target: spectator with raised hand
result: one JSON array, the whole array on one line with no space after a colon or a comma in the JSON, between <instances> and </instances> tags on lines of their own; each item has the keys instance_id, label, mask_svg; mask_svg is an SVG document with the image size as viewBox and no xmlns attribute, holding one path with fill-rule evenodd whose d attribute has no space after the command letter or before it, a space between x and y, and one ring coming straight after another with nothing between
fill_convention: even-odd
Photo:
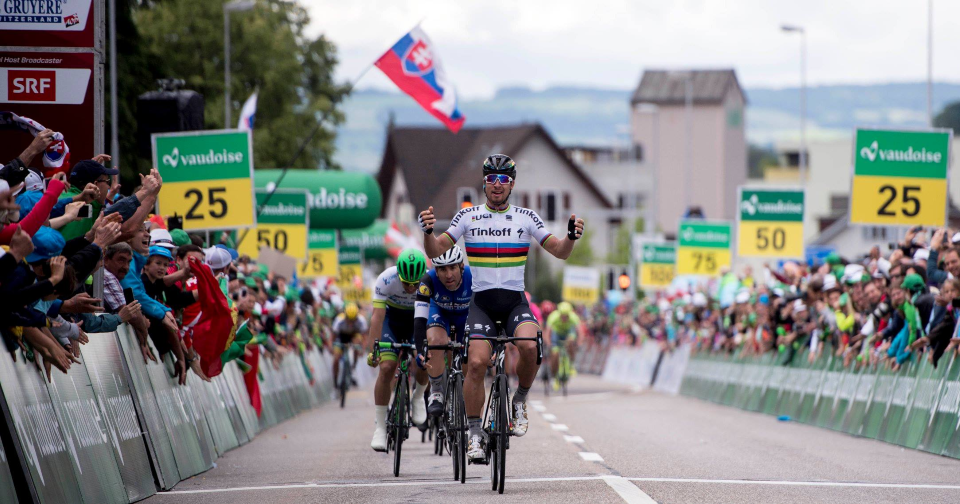
<instances>
[{"instance_id":1,"label":"spectator with raised hand","mask_svg":"<svg viewBox=\"0 0 960 504\"><path fill-rule=\"evenodd\" d=\"M24 218L41 199L46 189L42 176L37 172L30 169L24 181L24 187L16 196L16 201L20 206L20 217ZM54 206L49 214L51 219L63 216L71 204L78 207L93 201L97 190L95 184L88 184L83 191L71 198L61 197ZM66 175L61 172L51 177L66 184ZM61 226L50 225L56 228Z\"/></svg>"},{"instance_id":2,"label":"spectator with raised hand","mask_svg":"<svg viewBox=\"0 0 960 504\"><path fill-rule=\"evenodd\" d=\"M47 221L51 211L65 188L64 183L56 179L51 179L46 191L39 201L24 218L19 221L18 226L29 235L33 236ZM0 245L8 244L18 224L7 224L0 232ZM15 188L19 189L19 183Z\"/></svg>"}]
</instances>

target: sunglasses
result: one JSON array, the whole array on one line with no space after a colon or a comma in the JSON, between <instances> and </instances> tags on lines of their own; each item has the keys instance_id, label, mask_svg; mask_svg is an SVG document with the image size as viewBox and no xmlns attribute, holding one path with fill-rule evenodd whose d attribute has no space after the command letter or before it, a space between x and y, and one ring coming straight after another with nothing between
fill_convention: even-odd
<instances>
[{"instance_id":1,"label":"sunglasses","mask_svg":"<svg viewBox=\"0 0 960 504\"><path fill-rule=\"evenodd\" d=\"M410 286L418 286L420 282L419 281L415 282L408 282L400 280L403 285Z\"/></svg>"},{"instance_id":2,"label":"sunglasses","mask_svg":"<svg viewBox=\"0 0 960 504\"><path fill-rule=\"evenodd\" d=\"M109 184L111 181L111 179L109 178L100 178L95 181L97 183L105 183Z\"/></svg>"},{"instance_id":3,"label":"sunglasses","mask_svg":"<svg viewBox=\"0 0 960 504\"><path fill-rule=\"evenodd\" d=\"M513 182L513 178L507 175L503 174L489 174L485 175L483 179L485 183L490 184L494 184L498 182L502 185L506 185Z\"/></svg>"}]
</instances>

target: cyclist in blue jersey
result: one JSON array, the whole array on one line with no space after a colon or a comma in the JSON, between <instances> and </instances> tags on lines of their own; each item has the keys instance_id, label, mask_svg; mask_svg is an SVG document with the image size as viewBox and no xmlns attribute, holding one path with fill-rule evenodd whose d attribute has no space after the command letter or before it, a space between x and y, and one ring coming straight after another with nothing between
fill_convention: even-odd
<instances>
[{"instance_id":1,"label":"cyclist in blue jersey","mask_svg":"<svg viewBox=\"0 0 960 504\"><path fill-rule=\"evenodd\" d=\"M486 198L486 204L462 209L454 217L448 230L438 237L432 233L436 220L432 206L421 212L418 219L424 234L424 249L432 259L452 248L462 237L472 270L474 297L470 307L467 322L468 336L495 337L495 322L502 322L507 335L512 337L535 338L539 327L524 295L524 268L531 240L535 240L549 253L560 259L567 259L573 251L575 241L583 235L584 222L573 214L569 219L566 238L560 238L549 232L541 218L533 210L510 205L508 200L513 188L517 170L516 163L508 156L498 154L488 157L483 164L483 187ZM469 343L467 368L464 385L464 397L469 429L468 458L481 461L484 457L484 442L481 416L485 397L483 379L491 357L492 347L486 340ZM532 341L516 341L520 356L517 368L519 385L512 399L512 435L523 436L528 428L526 397L538 371L536 342Z\"/></svg>"},{"instance_id":2,"label":"cyclist in blue jersey","mask_svg":"<svg viewBox=\"0 0 960 504\"><path fill-rule=\"evenodd\" d=\"M468 311L472 295L472 274L469 266L464 266L464 257L459 246L455 246L433 260L434 269L424 274L421 280L415 305L414 334L418 348L424 349L424 339L431 345L444 345L450 341L451 328L454 329L456 341L463 342ZM437 350L431 350L428 357L432 364L427 367L431 390L427 406L427 413L438 418L443 412L446 382L443 377L444 365L444 352Z\"/></svg>"}]
</instances>

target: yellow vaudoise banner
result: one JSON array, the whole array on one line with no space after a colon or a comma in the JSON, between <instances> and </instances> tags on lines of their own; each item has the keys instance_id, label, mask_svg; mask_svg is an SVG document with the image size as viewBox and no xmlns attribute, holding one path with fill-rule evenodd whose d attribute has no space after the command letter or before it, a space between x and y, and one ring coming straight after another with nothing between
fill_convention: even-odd
<instances>
[{"instance_id":1,"label":"yellow vaudoise banner","mask_svg":"<svg viewBox=\"0 0 960 504\"><path fill-rule=\"evenodd\" d=\"M206 229L234 229L252 226L257 222L253 200L252 140L250 131L224 130L152 134L153 165L157 168L164 182L158 198L159 214L165 217L178 216L183 218L183 229L187 231Z\"/></svg>"},{"instance_id":2,"label":"yellow vaudoise banner","mask_svg":"<svg viewBox=\"0 0 960 504\"><path fill-rule=\"evenodd\" d=\"M745 257L798 258L804 257L804 230L803 226L805 195L803 189L750 188L742 187L739 189L738 230L738 255Z\"/></svg>"},{"instance_id":3,"label":"yellow vaudoise banner","mask_svg":"<svg viewBox=\"0 0 960 504\"><path fill-rule=\"evenodd\" d=\"M565 266L564 270L562 294L563 300L574 304L591 305L599 301L600 293L600 271L595 268L572 266Z\"/></svg>"},{"instance_id":4,"label":"yellow vaudoise banner","mask_svg":"<svg viewBox=\"0 0 960 504\"><path fill-rule=\"evenodd\" d=\"M710 276L717 275L720 269L731 265L732 254L730 250L731 242L731 223L722 221L683 220L680 224L678 232L677 267L677 275L705 275Z\"/></svg>"},{"instance_id":5,"label":"yellow vaudoise banner","mask_svg":"<svg viewBox=\"0 0 960 504\"><path fill-rule=\"evenodd\" d=\"M639 267L640 286L644 288L660 288L670 286L676 274L676 244L644 244Z\"/></svg>"},{"instance_id":6,"label":"yellow vaudoise banner","mask_svg":"<svg viewBox=\"0 0 960 504\"><path fill-rule=\"evenodd\" d=\"M271 194L264 190L257 190L256 197L260 211L256 226L250 230L248 234L238 246L238 252L257 259L260 247L269 247L301 260L307 258L309 220L307 199L308 195L307 191L285 190L278 190Z\"/></svg>"},{"instance_id":7,"label":"yellow vaudoise banner","mask_svg":"<svg viewBox=\"0 0 960 504\"><path fill-rule=\"evenodd\" d=\"M308 236L308 256L306 260L300 262L300 267L297 274L302 278L325 277L337 277L339 270L339 263L336 230L310 230Z\"/></svg>"},{"instance_id":8,"label":"yellow vaudoise banner","mask_svg":"<svg viewBox=\"0 0 960 504\"><path fill-rule=\"evenodd\" d=\"M857 129L856 134L854 156L854 175L852 180L850 218L850 223L867 224L941 227L945 225L947 213L948 172L953 132L949 129L911 130L904 131L869 129Z\"/></svg>"}]
</instances>

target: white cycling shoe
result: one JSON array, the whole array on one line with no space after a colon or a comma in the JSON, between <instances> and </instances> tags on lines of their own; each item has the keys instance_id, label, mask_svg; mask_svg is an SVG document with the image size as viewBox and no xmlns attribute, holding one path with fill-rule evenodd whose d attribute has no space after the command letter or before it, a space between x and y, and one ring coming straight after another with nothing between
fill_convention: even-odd
<instances>
[{"instance_id":1,"label":"white cycling shoe","mask_svg":"<svg viewBox=\"0 0 960 504\"><path fill-rule=\"evenodd\" d=\"M412 420L415 425L423 425L427 419L426 407L423 395L414 393L411 403Z\"/></svg>"},{"instance_id":2,"label":"white cycling shoe","mask_svg":"<svg viewBox=\"0 0 960 504\"><path fill-rule=\"evenodd\" d=\"M528 427L528 421L526 403L524 402L513 402L513 425L512 434L517 437L521 437L526 434Z\"/></svg>"},{"instance_id":3,"label":"white cycling shoe","mask_svg":"<svg viewBox=\"0 0 960 504\"><path fill-rule=\"evenodd\" d=\"M374 451L381 452L387 452L387 436L386 429L378 426L375 430L371 443L371 447Z\"/></svg>"},{"instance_id":4,"label":"white cycling shoe","mask_svg":"<svg viewBox=\"0 0 960 504\"><path fill-rule=\"evenodd\" d=\"M468 444L467 457L472 461L484 461L486 454L483 445L483 438L479 435L474 435L470 437Z\"/></svg>"}]
</instances>

